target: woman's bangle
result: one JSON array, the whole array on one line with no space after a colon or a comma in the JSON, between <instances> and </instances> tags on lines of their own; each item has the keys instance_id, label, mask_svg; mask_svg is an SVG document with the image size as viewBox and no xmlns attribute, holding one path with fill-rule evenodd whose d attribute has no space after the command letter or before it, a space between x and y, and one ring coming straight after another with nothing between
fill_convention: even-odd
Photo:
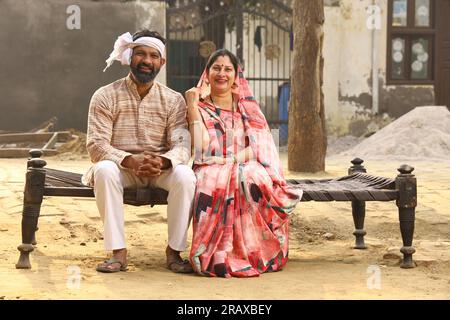
<instances>
[{"instance_id":1,"label":"woman's bangle","mask_svg":"<svg viewBox=\"0 0 450 320\"><path fill-rule=\"evenodd\" d=\"M189 125L193 125L202 122L198 120L195 120L191 122L190 121Z\"/></svg>"}]
</instances>

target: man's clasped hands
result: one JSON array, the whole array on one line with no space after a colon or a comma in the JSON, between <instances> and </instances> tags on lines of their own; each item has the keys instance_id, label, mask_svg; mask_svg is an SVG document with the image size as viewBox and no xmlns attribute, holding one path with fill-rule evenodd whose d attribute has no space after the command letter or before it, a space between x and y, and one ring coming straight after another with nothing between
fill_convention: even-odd
<instances>
[{"instance_id":1,"label":"man's clasped hands","mask_svg":"<svg viewBox=\"0 0 450 320\"><path fill-rule=\"evenodd\" d=\"M162 170L168 169L171 165L171 163L168 159L147 151L143 152L145 153L131 155L126 157L122 163L122 166L133 170L135 174L139 177L152 177L159 176L162 172Z\"/></svg>"}]
</instances>

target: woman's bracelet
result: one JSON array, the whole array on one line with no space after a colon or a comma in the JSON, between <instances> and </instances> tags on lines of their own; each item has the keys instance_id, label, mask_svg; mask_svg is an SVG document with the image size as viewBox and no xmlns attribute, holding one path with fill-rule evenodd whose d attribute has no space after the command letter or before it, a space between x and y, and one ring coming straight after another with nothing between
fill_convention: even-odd
<instances>
[{"instance_id":1,"label":"woman's bracelet","mask_svg":"<svg viewBox=\"0 0 450 320\"><path fill-rule=\"evenodd\" d=\"M198 120L195 120L191 122L190 121L189 125L193 125L202 122Z\"/></svg>"}]
</instances>

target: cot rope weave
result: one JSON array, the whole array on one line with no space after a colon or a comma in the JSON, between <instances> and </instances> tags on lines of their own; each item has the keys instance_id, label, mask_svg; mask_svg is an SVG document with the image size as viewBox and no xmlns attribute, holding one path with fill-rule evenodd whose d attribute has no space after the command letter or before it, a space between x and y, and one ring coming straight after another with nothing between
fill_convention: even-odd
<instances>
[{"instance_id":1,"label":"cot rope weave","mask_svg":"<svg viewBox=\"0 0 450 320\"><path fill-rule=\"evenodd\" d=\"M395 180L388 178L375 176L365 173L358 172L350 175L333 179L309 180L311 179L288 179L287 182L291 185L304 191L302 201L390 201L398 199L398 192L395 188ZM67 189L74 188L73 196L77 195L77 190L83 189L90 190L93 188L81 184L81 174L59 170L45 168L46 172L45 188L60 187ZM136 205L153 204L167 204L165 197L168 194L160 189L140 188L126 190L124 198L127 203ZM152 197L154 201L147 200ZM66 193L63 195L71 195ZM157 194L155 197L155 190Z\"/></svg>"},{"instance_id":2,"label":"cot rope weave","mask_svg":"<svg viewBox=\"0 0 450 320\"><path fill-rule=\"evenodd\" d=\"M334 179L314 180L302 180L290 179L286 181L294 187L301 188L304 192L302 201L352 201L356 200L363 201L391 201L398 198L398 193L395 189L395 180L388 178L380 177L358 172L350 175Z\"/></svg>"}]
</instances>

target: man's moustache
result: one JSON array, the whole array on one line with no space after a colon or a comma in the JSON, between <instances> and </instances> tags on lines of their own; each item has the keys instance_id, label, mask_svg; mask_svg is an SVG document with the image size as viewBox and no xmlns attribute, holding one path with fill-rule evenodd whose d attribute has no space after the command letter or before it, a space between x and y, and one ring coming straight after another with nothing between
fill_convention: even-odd
<instances>
[{"instance_id":1,"label":"man's moustache","mask_svg":"<svg viewBox=\"0 0 450 320\"><path fill-rule=\"evenodd\" d=\"M154 70L155 69L151 66L144 64L140 64L136 67L139 69L143 68L141 67L145 67L148 68L152 73Z\"/></svg>"}]
</instances>

